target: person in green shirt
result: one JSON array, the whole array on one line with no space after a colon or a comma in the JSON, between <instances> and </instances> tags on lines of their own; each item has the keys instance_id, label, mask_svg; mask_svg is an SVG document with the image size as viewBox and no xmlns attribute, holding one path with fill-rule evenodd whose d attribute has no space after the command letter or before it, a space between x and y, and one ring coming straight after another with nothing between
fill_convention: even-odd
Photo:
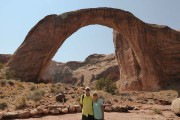
<instances>
[{"instance_id":1,"label":"person in green shirt","mask_svg":"<svg viewBox=\"0 0 180 120\"><path fill-rule=\"evenodd\" d=\"M94 118L96 120L104 120L104 111L103 100L102 99L98 97L98 94L95 90L93 93L93 104Z\"/></svg>"},{"instance_id":2,"label":"person in green shirt","mask_svg":"<svg viewBox=\"0 0 180 120\"><path fill-rule=\"evenodd\" d=\"M82 95L80 99L80 102L82 110L82 120L94 120L93 111L93 97L91 93L90 95L90 87L86 87L85 90L85 94Z\"/></svg>"}]
</instances>

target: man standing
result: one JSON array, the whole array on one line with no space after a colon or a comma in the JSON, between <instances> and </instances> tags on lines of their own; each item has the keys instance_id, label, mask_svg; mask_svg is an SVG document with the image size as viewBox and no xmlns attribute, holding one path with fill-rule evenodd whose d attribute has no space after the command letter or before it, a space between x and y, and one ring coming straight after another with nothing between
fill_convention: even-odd
<instances>
[{"instance_id":1,"label":"man standing","mask_svg":"<svg viewBox=\"0 0 180 120\"><path fill-rule=\"evenodd\" d=\"M93 104L93 97L90 93L90 87L86 87L85 90L85 94L82 95L80 99L80 103L82 108L82 120L94 120L93 113L93 106L92 108Z\"/></svg>"}]
</instances>

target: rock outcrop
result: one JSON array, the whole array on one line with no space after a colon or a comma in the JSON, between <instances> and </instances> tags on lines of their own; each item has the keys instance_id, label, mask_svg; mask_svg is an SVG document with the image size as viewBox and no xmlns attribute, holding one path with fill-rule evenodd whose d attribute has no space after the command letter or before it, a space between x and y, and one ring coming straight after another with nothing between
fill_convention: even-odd
<instances>
[{"instance_id":1,"label":"rock outcrop","mask_svg":"<svg viewBox=\"0 0 180 120\"><path fill-rule=\"evenodd\" d=\"M12 55L10 54L0 54L0 63L5 64L11 59Z\"/></svg>"},{"instance_id":2,"label":"rock outcrop","mask_svg":"<svg viewBox=\"0 0 180 120\"><path fill-rule=\"evenodd\" d=\"M106 26L114 29L114 41L117 60L119 64L119 69L122 64L122 68L120 71L120 82L119 89L124 90L159 90L165 86L169 86L174 80L179 81L180 77L180 32L174 30L166 26L162 26L147 24L140 20L130 13L119 9L107 8L94 8L92 9L84 9L76 11L69 12L59 15L49 15L44 18L34 27L31 30L26 37L24 41L14 54L4 69L9 68L7 70L15 72L15 77L17 77L24 81L38 82L38 80L41 80L44 73L52 58L63 43L66 39L79 29L85 26L94 24L98 24Z\"/></svg>"},{"instance_id":3,"label":"rock outcrop","mask_svg":"<svg viewBox=\"0 0 180 120\"><path fill-rule=\"evenodd\" d=\"M75 84L78 82L80 83L81 79L83 85L85 81L86 85L87 84L96 80L110 76L111 76L112 80L116 81L119 80L119 69L115 54L106 55L100 54L94 54L89 56L82 62L72 61L65 63L61 63L54 61L53 60L47 68L45 73L42 77L42 81L43 80L46 82L59 82L64 83Z\"/></svg>"}]
</instances>

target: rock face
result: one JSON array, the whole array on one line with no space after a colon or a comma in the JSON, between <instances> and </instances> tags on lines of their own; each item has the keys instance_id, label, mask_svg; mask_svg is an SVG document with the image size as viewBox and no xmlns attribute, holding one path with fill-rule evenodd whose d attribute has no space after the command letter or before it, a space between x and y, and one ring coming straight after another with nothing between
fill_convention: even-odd
<instances>
[{"instance_id":1,"label":"rock face","mask_svg":"<svg viewBox=\"0 0 180 120\"><path fill-rule=\"evenodd\" d=\"M87 84L92 81L107 77L107 76L111 76L112 80L116 81L119 80L119 69L115 54L106 55L100 54L94 54L89 56L82 62L72 61L65 63L61 63L54 61L53 60L47 68L46 71L42 77L43 80L51 82L57 82L73 84L79 83L80 85L80 81L82 82L81 84L84 84L84 82Z\"/></svg>"},{"instance_id":2,"label":"rock face","mask_svg":"<svg viewBox=\"0 0 180 120\"><path fill-rule=\"evenodd\" d=\"M10 54L0 54L0 63L5 64L11 59L12 55Z\"/></svg>"},{"instance_id":3,"label":"rock face","mask_svg":"<svg viewBox=\"0 0 180 120\"><path fill-rule=\"evenodd\" d=\"M10 71L14 71L16 76L14 76L23 79L21 80L36 82L41 79L44 73L52 58L63 43L66 39L79 29L85 26L94 24L98 24L106 26L114 29L114 42L117 59L119 65L119 69L122 64L122 67L120 73L119 89L124 90L158 90L170 84L174 81L179 81L180 77L180 32L171 29L171 28L164 26L160 26L148 24L140 20L130 13L119 9L107 8L95 8L91 9L84 9L70 12L59 15L48 15L43 19L29 32L24 41L14 54L4 69L8 67Z\"/></svg>"}]
</instances>

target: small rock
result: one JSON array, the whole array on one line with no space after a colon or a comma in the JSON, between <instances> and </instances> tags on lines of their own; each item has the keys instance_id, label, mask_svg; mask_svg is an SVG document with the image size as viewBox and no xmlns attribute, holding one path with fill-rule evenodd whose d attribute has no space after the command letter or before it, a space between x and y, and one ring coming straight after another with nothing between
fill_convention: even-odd
<instances>
[{"instance_id":1,"label":"small rock","mask_svg":"<svg viewBox=\"0 0 180 120\"><path fill-rule=\"evenodd\" d=\"M177 98L173 100L171 106L171 111L172 111L177 115L179 116L180 114L180 98Z\"/></svg>"},{"instance_id":2,"label":"small rock","mask_svg":"<svg viewBox=\"0 0 180 120\"><path fill-rule=\"evenodd\" d=\"M76 112L81 112L82 110L81 106L79 105L74 105L76 110Z\"/></svg>"},{"instance_id":3,"label":"small rock","mask_svg":"<svg viewBox=\"0 0 180 120\"><path fill-rule=\"evenodd\" d=\"M18 113L18 117L21 119L25 118L29 118L30 116L30 112L28 111L21 111Z\"/></svg>"},{"instance_id":4,"label":"small rock","mask_svg":"<svg viewBox=\"0 0 180 120\"><path fill-rule=\"evenodd\" d=\"M42 114L47 115L49 113L49 109L42 109Z\"/></svg>"},{"instance_id":5,"label":"small rock","mask_svg":"<svg viewBox=\"0 0 180 120\"><path fill-rule=\"evenodd\" d=\"M56 101L59 102L65 102L65 95L61 93L60 93L56 95Z\"/></svg>"},{"instance_id":6,"label":"small rock","mask_svg":"<svg viewBox=\"0 0 180 120\"><path fill-rule=\"evenodd\" d=\"M36 107L37 111L42 112L44 108L45 110L46 106L44 105L40 105L42 106L38 106L37 109Z\"/></svg>"},{"instance_id":7,"label":"small rock","mask_svg":"<svg viewBox=\"0 0 180 120\"><path fill-rule=\"evenodd\" d=\"M113 100L114 102L118 102L118 100L116 99Z\"/></svg>"},{"instance_id":8,"label":"small rock","mask_svg":"<svg viewBox=\"0 0 180 120\"><path fill-rule=\"evenodd\" d=\"M113 111L118 112L128 112L128 108L127 107L119 106L113 106Z\"/></svg>"},{"instance_id":9,"label":"small rock","mask_svg":"<svg viewBox=\"0 0 180 120\"><path fill-rule=\"evenodd\" d=\"M60 113L58 109L53 109L49 111L50 113L54 115L58 115Z\"/></svg>"},{"instance_id":10,"label":"small rock","mask_svg":"<svg viewBox=\"0 0 180 120\"><path fill-rule=\"evenodd\" d=\"M68 109L67 108L63 108L62 111L63 115L64 114L68 113Z\"/></svg>"},{"instance_id":11,"label":"small rock","mask_svg":"<svg viewBox=\"0 0 180 120\"><path fill-rule=\"evenodd\" d=\"M106 106L105 109L106 112L112 112L113 111L113 107L111 106Z\"/></svg>"},{"instance_id":12,"label":"small rock","mask_svg":"<svg viewBox=\"0 0 180 120\"><path fill-rule=\"evenodd\" d=\"M141 110L137 107L135 107L134 110Z\"/></svg>"},{"instance_id":13,"label":"small rock","mask_svg":"<svg viewBox=\"0 0 180 120\"><path fill-rule=\"evenodd\" d=\"M59 111L59 113L62 113L62 108L57 108Z\"/></svg>"},{"instance_id":14,"label":"small rock","mask_svg":"<svg viewBox=\"0 0 180 120\"><path fill-rule=\"evenodd\" d=\"M76 109L75 106L69 106L69 112L71 113L75 112Z\"/></svg>"},{"instance_id":15,"label":"small rock","mask_svg":"<svg viewBox=\"0 0 180 120\"><path fill-rule=\"evenodd\" d=\"M5 114L4 112L3 118L6 119L14 119L18 118L18 112L6 112Z\"/></svg>"},{"instance_id":16,"label":"small rock","mask_svg":"<svg viewBox=\"0 0 180 120\"><path fill-rule=\"evenodd\" d=\"M34 109L30 111L31 116L34 116L39 115L43 112L36 110L38 109Z\"/></svg>"},{"instance_id":17,"label":"small rock","mask_svg":"<svg viewBox=\"0 0 180 120\"><path fill-rule=\"evenodd\" d=\"M129 110L132 110L136 107L132 106L126 105L128 106L125 107Z\"/></svg>"}]
</instances>

